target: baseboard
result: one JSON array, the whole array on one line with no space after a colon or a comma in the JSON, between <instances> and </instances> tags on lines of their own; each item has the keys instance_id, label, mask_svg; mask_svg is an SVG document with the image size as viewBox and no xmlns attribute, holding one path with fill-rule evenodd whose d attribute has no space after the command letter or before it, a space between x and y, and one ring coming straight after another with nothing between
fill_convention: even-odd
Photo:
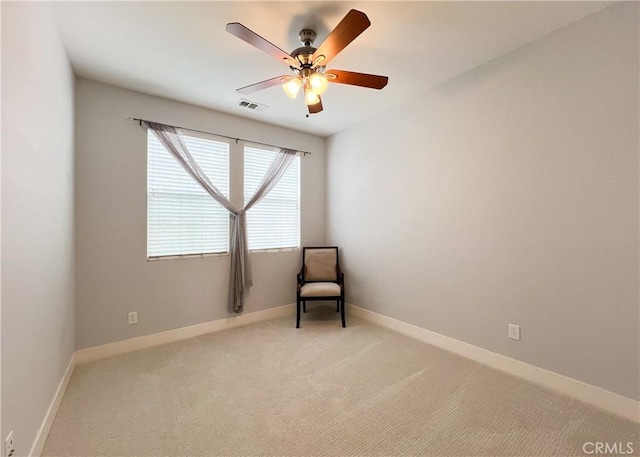
<instances>
[{"instance_id":1,"label":"baseboard","mask_svg":"<svg viewBox=\"0 0 640 457\"><path fill-rule=\"evenodd\" d=\"M640 402L566 376L537 367L449 337L383 315L348 303L350 314L398 332L501 371L597 407L636 422L640 422Z\"/></svg>"},{"instance_id":2,"label":"baseboard","mask_svg":"<svg viewBox=\"0 0 640 457\"><path fill-rule=\"evenodd\" d=\"M295 305L289 304L255 312L243 314L208 322L129 339L103 345L78 350L75 355L76 364L83 364L91 361L148 348L183 340L206 334L246 325L257 322L291 315Z\"/></svg>"},{"instance_id":3,"label":"baseboard","mask_svg":"<svg viewBox=\"0 0 640 457\"><path fill-rule=\"evenodd\" d=\"M76 363L75 358L75 354L73 354L69 362L65 372L59 384L53 399L45 416L42 424L37 433L29 454L30 457L39 457L41 454L47 438L52 426L60 404L65 393Z\"/></svg>"}]
</instances>

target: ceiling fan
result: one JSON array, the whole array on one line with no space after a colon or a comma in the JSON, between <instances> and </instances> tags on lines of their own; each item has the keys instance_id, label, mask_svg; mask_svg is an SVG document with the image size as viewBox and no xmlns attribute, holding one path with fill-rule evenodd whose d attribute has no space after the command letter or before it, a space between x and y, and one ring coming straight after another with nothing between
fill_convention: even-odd
<instances>
[{"instance_id":1,"label":"ceiling fan","mask_svg":"<svg viewBox=\"0 0 640 457\"><path fill-rule=\"evenodd\" d=\"M388 77L340 70L325 70L327 64L351 42L372 24L364 13L351 9L317 49L312 45L316 37L316 32L309 29L303 29L299 36L303 46L296 49L289 54L238 22L226 24L226 31L288 65L294 74L290 75L283 75L237 89L240 94L248 94L280 84L289 97L295 98L302 87L309 114L320 113L323 109L322 102L320 97L326 90L329 82L378 89L384 88L388 82Z\"/></svg>"}]
</instances>

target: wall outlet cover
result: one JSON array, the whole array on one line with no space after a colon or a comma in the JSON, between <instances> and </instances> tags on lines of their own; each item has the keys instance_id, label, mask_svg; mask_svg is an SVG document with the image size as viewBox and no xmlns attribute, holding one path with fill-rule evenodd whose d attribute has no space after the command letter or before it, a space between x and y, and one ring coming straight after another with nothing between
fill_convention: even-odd
<instances>
[{"instance_id":1,"label":"wall outlet cover","mask_svg":"<svg viewBox=\"0 0 640 457\"><path fill-rule=\"evenodd\" d=\"M132 312L128 313L128 323L129 325L134 324L136 324L138 320L137 312Z\"/></svg>"},{"instance_id":2,"label":"wall outlet cover","mask_svg":"<svg viewBox=\"0 0 640 457\"><path fill-rule=\"evenodd\" d=\"M515 324L508 324L508 338L515 340L520 340L520 326Z\"/></svg>"}]
</instances>

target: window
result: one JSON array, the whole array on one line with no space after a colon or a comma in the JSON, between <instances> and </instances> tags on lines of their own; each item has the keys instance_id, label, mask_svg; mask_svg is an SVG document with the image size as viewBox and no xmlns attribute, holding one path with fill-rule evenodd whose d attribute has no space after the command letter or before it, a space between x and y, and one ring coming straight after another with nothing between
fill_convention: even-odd
<instances>
[{"instance_id":1,"label":"window","mask_svg":"<svg viewBox=\"0 0 640 457\"><path fill-rule=\"evenodd\" d=\"M186 255L228 252L229 236L229 213L207 193L202 188L182 167L174 157L164 147L150 129L148 133L147 232L147 254L149 258ZM225 196L229 196L229 143L191 136L183 136L188 149L206 174Z\"/></svg>"},{"instance_id":2,"label":"window","mask_svg":"<svg viewBox=\"0 0 640 457\"><path fill-rule=\"evenodd\" d=\"M248 246L250 250L259 250L300 247L300 157L296 156L283 176L271 192L247 212L247 230ZM245 146L244 155L244 199L245 205L249 201L265 174L276 152Z\"/></svg>"}]
</instances>

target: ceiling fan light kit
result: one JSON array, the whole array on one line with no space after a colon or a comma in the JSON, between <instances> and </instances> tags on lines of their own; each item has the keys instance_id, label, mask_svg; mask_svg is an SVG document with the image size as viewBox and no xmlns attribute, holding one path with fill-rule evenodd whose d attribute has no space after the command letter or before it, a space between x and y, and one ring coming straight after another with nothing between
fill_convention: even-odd
<instances>
[{"instance_id":1,"label":"ceiling fan light kit","mask_svg":"<svg viewBox=\"0 0 640 457\"><path fill-rule=\"evenodd\" d=\"M382 89L388 82L388 77L340 70L325 70L327 64L352 41L371 25L366 15L358 10L350 10L318 48L312 46L317 33L309 29L301 30L299 37L303 45L289 54L241 24L236 22L227 24L226 31L268 54L289 66L294 75L283 75L237 89L239 93L246 94L281 84L284 92L294 100L302 87L304 92L304 100L310 114L316 114L323 110L320 96L325 93L330 82L376 89Z\"/></svg>"}]
</instances>

